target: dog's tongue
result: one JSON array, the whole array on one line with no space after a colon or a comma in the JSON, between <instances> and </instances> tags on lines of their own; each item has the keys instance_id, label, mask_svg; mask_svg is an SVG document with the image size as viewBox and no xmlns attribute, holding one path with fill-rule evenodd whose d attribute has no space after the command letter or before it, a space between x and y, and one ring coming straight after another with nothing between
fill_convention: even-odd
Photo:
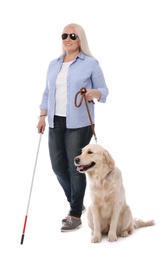
<instances>
[{"instance_id":1,"label":"dog's tongue","mask_svg":"<svg viewBox=\"0 0 165 260\"><path fill-rule=\"evenodd\" d=\"M77 171L79 171L83 169L83 166L79 166L75 169L77 169Z\"/></svg>"}]
</instances>

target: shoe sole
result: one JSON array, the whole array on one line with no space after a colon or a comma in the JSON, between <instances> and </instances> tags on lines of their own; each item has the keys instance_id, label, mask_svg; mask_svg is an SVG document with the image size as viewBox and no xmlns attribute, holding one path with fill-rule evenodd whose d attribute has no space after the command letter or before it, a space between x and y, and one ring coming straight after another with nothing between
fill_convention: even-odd
<instances>
[{"instance_id":1,"label":"shoe sole","mask_svg":"<svg viewBox=\"0 0 165 260\"><path fill-rule=\"evenodd\" d=\"M74 229L66 230L61 229L61 232L70 232L75 231L82 227L82 224L79 225L79 226Z\"/></svg>"}]
</instances>

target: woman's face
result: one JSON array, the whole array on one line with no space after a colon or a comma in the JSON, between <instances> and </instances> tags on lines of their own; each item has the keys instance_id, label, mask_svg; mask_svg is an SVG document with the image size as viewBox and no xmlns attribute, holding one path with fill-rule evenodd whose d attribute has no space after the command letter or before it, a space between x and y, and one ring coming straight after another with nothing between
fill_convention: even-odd
<instances>
[{"instance_id":1,"label":"woman's face","mask_svg":"<svg viewBox=\"0 0 165 260\"><path fill-rule=\"evenodd\" d=\"M68 26L64 28L62 35L64 35L64 37L62 37L67 39L62 39L62 41L63 47L68 54L71 54L77 52L75 53L79 53L80 49L80 44L79 39L73 27L69 26ZM68 35L65 35L66 34Z\"/></svg>"}]
</instances>

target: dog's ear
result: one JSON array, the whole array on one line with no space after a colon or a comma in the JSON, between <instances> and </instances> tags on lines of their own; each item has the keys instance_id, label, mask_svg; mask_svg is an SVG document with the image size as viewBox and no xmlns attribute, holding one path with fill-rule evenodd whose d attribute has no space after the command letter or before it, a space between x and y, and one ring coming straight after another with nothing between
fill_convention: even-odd
<instances>
[{"instance_id":1,"label":"dog's ear","mask_svg":"<svg viewBox=\"0 0 165 260\"><path fill-rule=\"evenodd\" d=\"M104 150L103 155L103 163L106 164L109 169L109 171L112 171L114 169L115 163L115 162L110 154L107 150Z\"/></svg>"}]
</instances>

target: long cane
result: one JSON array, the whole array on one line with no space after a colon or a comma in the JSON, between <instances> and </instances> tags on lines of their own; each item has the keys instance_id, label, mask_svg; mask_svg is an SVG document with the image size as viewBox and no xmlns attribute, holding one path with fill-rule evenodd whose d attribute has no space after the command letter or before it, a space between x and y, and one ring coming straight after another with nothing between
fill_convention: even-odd
<instances>
[{"instance_id":1,"label":"long cane","mask_svg":"<svg viewBox=\"0 0 165 260\"><path fill-rule=\"evenodd\" d=\"M29 208L30 202L32 191L34 181L35 173L37 162L39 151L41 141L42 133L40 135L38 146L36 157L34 167L32 179L30 190L28 202L27 207L26 214L24 222L23 230L20 244L23 244L25 233L26 226L28 215Z\"/></svg>"}]
</instances>

